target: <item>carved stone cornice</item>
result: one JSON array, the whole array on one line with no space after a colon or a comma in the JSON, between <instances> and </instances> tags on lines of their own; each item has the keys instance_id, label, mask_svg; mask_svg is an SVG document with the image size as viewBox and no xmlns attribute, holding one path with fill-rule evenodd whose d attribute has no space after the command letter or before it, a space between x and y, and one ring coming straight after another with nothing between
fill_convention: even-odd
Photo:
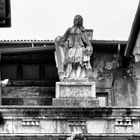
<instances>
[{"instance_id":1,"label":"carved stone cornice","mask_svg":"<svg viewBox=\"0 0 140 140\"><path fill-rule=\"evenodd\" d=\"M140 108L134 107L127 108L117 107L98 107L93 108L89 107L86 108L82 107L65 107L41 106L31 107L27 106L20 106L22 107L16 106L2 106L1 108L0 106L0 111L3 117L5 118L12 117L18 118L27 117L35 118L54 119L78 119L76 118L85 119L95 118L106 119L115 119L115 118L124 116L126 117L130 117L133 119L140 119L139 117L140 115Z\"/></svg>"}]
</instances>

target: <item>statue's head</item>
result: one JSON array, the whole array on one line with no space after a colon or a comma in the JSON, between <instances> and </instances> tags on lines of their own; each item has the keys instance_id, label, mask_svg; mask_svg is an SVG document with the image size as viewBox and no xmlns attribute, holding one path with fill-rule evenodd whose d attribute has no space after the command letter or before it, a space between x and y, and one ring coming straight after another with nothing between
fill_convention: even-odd
<instances>
[{"instance_id":1,"label":"statue's head","mask_svg":"<svg viewBox=\"0 0 140 140\"><path fill-rule=\"evenodd\" d=\"M74 25L79 26L83 26L83 19L81 15L76 15L74 18Z\"/></svg>"}]
</instances>

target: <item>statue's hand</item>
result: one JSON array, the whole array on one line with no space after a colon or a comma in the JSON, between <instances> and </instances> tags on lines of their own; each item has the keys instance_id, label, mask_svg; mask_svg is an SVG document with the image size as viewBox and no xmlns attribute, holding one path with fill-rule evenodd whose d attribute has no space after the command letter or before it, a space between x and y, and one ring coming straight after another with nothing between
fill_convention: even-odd
<instances>
[{"instance_id":1,"label":"statue's hand","mask_svg":"<svg viewBox=\"0 0 140 140\"><path fill-rule=\"evenodd\" d=\"M87 56L91 56L93 52L93 48L91 46L87 46L85 49L85 53Z\"/></svg>"},{"instance_id":2,"label":"statue's hand","mask_svg":"<svg viewBox=\"0 0 140 140\"><path fill-rule=\"evenodd\" d=\"M65 44L62 40L62 36L57 36L54 41L56 45L64 47L65 45Z\"/></svg>"}]
</instances>

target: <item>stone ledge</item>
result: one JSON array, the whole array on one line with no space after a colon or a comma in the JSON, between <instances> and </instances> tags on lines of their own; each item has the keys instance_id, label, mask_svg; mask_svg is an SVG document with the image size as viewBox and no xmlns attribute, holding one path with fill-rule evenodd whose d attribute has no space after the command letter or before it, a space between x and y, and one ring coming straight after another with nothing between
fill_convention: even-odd
<instances>
[{"instance_id":1,"label":"stone ledge","mask_svg":"<svg viewBox=\"0 0 140 140\"><path fill-rule=\"evenodd\" d=\"M31 106L1 106L0 109L0 111L4 119L10 119L11 117L13 118L32 117L48 119L60 119L80 117L80 118L82 117L87 119L88 118L99 118L97 117L104 119L115 119L118 117L120 117L125 116L130 117L134 120L140 120L140 107L108 107L110 106L102 107L89 107L71 106Z\"/></svg>"}]
</instances>

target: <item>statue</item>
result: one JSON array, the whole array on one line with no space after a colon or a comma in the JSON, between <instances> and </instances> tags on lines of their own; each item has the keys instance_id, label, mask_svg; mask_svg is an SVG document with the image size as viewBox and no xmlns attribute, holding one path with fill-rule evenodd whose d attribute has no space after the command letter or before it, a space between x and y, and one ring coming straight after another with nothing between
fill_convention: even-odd
<instances>
[{"instance_id":1,"label":"statue","mask_svg":"<svg viewBox=\"0 0 140 140\"><path fill-rule=\"evenodd\" d=\"M74 19L74 25L70 28L68 28L66 32L63 36L59 36L55 38L55 50L56 48L55 55L56 64L58 71L59 79L62 81L66 79L69 80L73 79L77 80L82 79L88 79L92 74L92 68L90 62L90 56L92 55L93 49L91 44L86 34L85 30L83 26L83 20L82 16L78 15L76 15Z\"/></svg>"}]
</instances>

